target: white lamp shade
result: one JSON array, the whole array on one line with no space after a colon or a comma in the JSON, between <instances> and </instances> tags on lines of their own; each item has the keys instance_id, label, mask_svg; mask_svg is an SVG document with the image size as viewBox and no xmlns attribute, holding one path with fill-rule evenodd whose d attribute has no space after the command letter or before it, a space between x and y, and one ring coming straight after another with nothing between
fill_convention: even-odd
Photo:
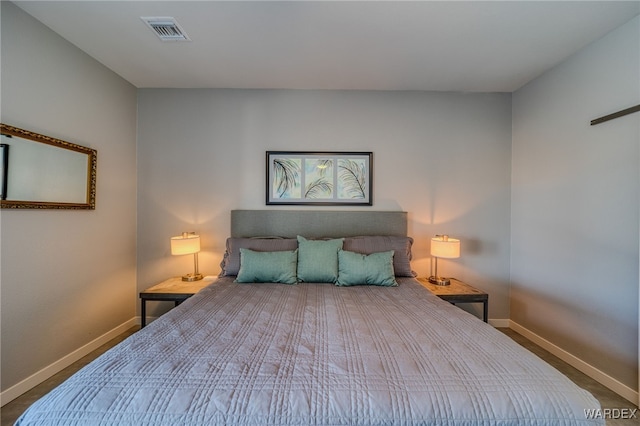
<instances>
[{"instance_id":1,"label":"white lamp shade","mask_svg":"<svg viewBox=\"0 0 640 426\"><path fill-rule=\"evenodd\" d=\"M460 258L460 240L458 239L449 238L445 236L437 236L431 239L431 255L435 257L444 258Z\"/></svg>"},{"instance_id":2,"label":"white lamp shade","mask_svg":"<svg viewBox=\"0 0 640 426\"><path fill-rule=\"evenodd\" d=\"M192 254L196 253L200 251L200 239L199 235L189 234L187 235L179 236L171 238L171 251L172 255L181 255Z\"/></svg>"}]
</instances>

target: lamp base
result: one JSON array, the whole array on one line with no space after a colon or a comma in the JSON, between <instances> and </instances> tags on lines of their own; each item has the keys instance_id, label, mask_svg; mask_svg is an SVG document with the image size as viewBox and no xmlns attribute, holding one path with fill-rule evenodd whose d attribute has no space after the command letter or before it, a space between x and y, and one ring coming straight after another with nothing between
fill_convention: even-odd
<instances>
[{"instance_id":1,"label":"lamp base","mask_svg":"<svg viewBox=\"0 0 640 426\"><path fill-rule=\"evenodd\" d=\"M190 273L182 276L182 281L191 282L201 280L203 279L203 275L198 273L199 274L194 274Z\"/></svg>"},{"instance_id":2,"label":"lamp base","mask_svg":"<svg viewBox=\"0 0 640 426\"><path fill-rule=\"evenodd\" d=\"M450 279L441 277L434 276L430 276L429 278L429 282L436 285L445 286L450 285Z\"/></svg>"}]
</instances>

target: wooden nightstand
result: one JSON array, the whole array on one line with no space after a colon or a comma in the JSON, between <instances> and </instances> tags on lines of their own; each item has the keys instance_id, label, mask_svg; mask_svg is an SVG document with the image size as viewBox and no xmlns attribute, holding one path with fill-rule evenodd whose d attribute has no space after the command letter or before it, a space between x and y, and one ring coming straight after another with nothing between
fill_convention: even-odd
<instances>
[{"instance_id":1,"label":"wooden nightstand","mask_svg":"<svg viewBox=\"0 0 640 426\"><path fill-rule=\"evenodd\" d=\"M488 294L484 292L455 279L451 278L451 284L446 286L435 285L429 282L428 278L418 278L419 282L435 295L455 305L457 303L483 303L483 321L488 323Z\"/></svg>"},{"instance_id":2,"label":"wooden nightstand","mask_svg":"<svg viewBox=\"0 0 640 426\"><path fill-rule=\"evenodd\" d=\"M176 307L185 300L215 281L215 277L208 276L201 280L190 282L182 281L181 277L173 277L161 283L146 289L139 293L141 301L141 328L146 326L146 303L148 300L161 301L173 301Z\"/></svg>"}]
</instances>

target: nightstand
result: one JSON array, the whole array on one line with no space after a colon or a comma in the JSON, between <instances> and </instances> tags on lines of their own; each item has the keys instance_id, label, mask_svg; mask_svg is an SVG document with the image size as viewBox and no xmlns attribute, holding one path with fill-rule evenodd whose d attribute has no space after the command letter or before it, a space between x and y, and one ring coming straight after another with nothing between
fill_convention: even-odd
<instances>
[{"instance_id":1,"label":"nightstand","mask_svg":"<svg viewBox=\"0 0 640 426\"><path fill-rule=\"evenodd\" d=\"M141 328L146 326L146 303L148 300L159 301L173 301L176 306L215 281L217 277L207 276L201 280L190 282L182 281L182 277L174 277L156 285L146 289L139 293L141 301Z\"/></svg>"},{"instance_id":2,"label":"nightstand","mask_svg":"<svg viewBox=\"0 0 640 426\"><path fill-rule=\"evenodd\" d=\"M447 301L455 305L457 303L483 303L483 321L488 323L488 294L469 285L455 279L451 278L451 284L446 286L436 285L429 282L428 278L418 278L418 281L431 292L442 299Z\"/></svg>"}]
</instances>

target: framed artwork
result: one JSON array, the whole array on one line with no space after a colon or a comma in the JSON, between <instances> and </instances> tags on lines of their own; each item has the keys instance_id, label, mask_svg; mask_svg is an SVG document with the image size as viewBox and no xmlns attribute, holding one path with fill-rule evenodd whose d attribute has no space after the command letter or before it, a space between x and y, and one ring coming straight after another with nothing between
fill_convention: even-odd
<instances>
[{"instance_id":1,"label":"framed artwork","mask_svg":"<svg viewBox=\"0 0 640 426\"><path fill-rule=\"evenodd\" d=\"M372 152L314 152L292 151L266 151L266 205L372 205Z\"/></svg>"},{"instance_id":2,"label":"framed artwork","mask_svg":"<svg viewBox=\"0 0 640 426\"><path fill-rule=\"evenodd\" d=\"M8 167L9 153L9 144L0 144L0 200L7 200Z\"/></svg>"}]
</instances>

